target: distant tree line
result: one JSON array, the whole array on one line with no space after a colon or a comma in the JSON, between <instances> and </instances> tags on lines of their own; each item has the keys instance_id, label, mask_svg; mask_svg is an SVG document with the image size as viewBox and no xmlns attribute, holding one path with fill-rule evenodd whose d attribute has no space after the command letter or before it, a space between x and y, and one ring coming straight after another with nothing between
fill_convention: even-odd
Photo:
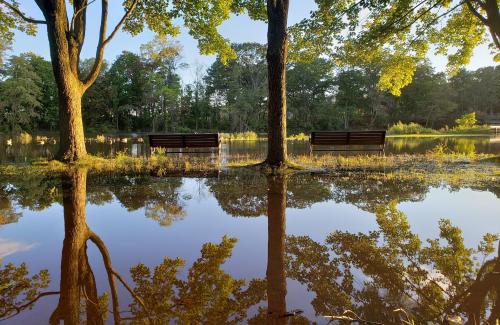
<instances>
[{"instance_id":1,"label":"distant tree line","mask_svg":"<svg viewBox=\"0 0 500 325\"><path fill-rule=\"evenodd\" d=\"M209 130L231 132L253 131L262 132L267 131L267 85L266 46L255 43L234 44L238 57L224 65L220 57L205 71L196 68L194 81L184 85L179 74L182 68L180 44L158 37L142 46L140 54L123 51L112 64L105 62L95 82L83 96L83 118L86 132L139 131L158 131L181 132ZM305 132L313 130L356 128L383 128L398 122L416 122L426 127L439 128L453 125L457 117L475 111L479 120L500 114L500 67L487 67L472 71L462 70L450 79L443 73L436 73L428 61L419 64L411 84L402 89L401 96L397 97L376 87L382 70L377 66L352 66L348 68L339 68L327 58L318 58L312 61L291 63L287 68L288 129L292 132ZM58 130L58 107L57 90L50 62L32 52L10 57L1 67L0 92L0 132ZM80 65L80 74L87 75L93 65L93 60L83 60Z\"/></svg>"}]
</instances>

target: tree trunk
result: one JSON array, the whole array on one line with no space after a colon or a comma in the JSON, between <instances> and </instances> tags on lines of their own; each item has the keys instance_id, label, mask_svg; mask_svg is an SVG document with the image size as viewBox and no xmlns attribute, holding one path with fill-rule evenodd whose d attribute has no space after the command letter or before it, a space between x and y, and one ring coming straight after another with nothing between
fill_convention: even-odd
<instances>
[{"instance_id":1,"label":"tree trunk","mask_svg":"<svg viewBox=\"0 0 500 325\"><path fill-rule=\"evenodd\" d=\"M87 242L90 232L86 222L85 208L86 204L86 190L87 170L83 169L73 170L62 176L62 184L65 231L61 261L60 296L58 305L50 319L50 324L59 324L62 319L65 324L81 324L80 320L82 305L82 297L85 297L86 324L104 325L103 319L99 312L98 297L95 278L89 263L87 253Z\"/></svg>"},{"instance_id":2,"label":"tree trunk","mask_svg":"<svg viewBox=\"0 0 500 325\"><path fill-rule=\"evenodd\" d=\"M282 176L268 176L267 180L268 190L268 248L267 269L266 273L267 281L268 310L267 317L267 324L274 325L283 324L287 324L286 311L286 287L285 264L285 229L286 221L285 217L286 201L286 179Z\"/></svg>"},{"instance_id":3,"label":"tree trunk","mask_svg":"<svg viewBox=\"0 0 500 325\"><path fill-rule=\"evenodd\" d=\"M79 324L80 312L80 294L81 290L80 285L81 277L81 258L86 252L86 243L88 236L88 230L85 216L86 186L87 170L77 170L69 172L67 175L62 175L62 184L64 215L65 233L62 252L61 263L60 294L59 304L50 320L50 324L59 324L59 320L64 320L64 324Z\"/></svg>"},{"instance_id":4,"label":"tree trunk","mask_svg":"<svg viewBox=\"0 0 500 325\"><path fill-rule=\"evenodd\" d=\"M86 156L86 151L84 137L82 114L82 99L85 89L84 85L79 78L79 58L85 34L85 16L82 12L75 21L75 28L71 32L68 21L66 3L65 1L45 1L37 0L36 2L45 16L47 23L47 31L50 49L52 67L58 90L59 109L60 148L56 158L66 161L72 161L77 160ZM80 0L74 2L77 7L84 6Z\"/></svg>"},{"instance_id":5,"label":"tree trunk","mask_svg":"<svg viewBox=\"0 0 500 325\"><path fill-rule=\"evenodd\" d=\"M268 78L268 152L266 162L273 167L278 167L284 165L287 160L286 125L286 65L288 48L287 35L287 21L289 2L288 0L267 0L268 26L268 32L267 36L268 40L267 54Z\"/></svg>"},{"instance_id":6,"label":"tree trunk","mask_svg":"<svg viewBox=\"0 0 500 325\"><path fill-rule=\"evenodd\" d=\"M82 96L78 90L73 90L68 93L60 90L59 99L60 138L60 144L59 151L56 158L63 161L74 161L85 157L87 153L86 150L82 114ZM67 80L63 83L72 83ZM70 86L65 88L74 88Z\"/></svg>"}]
</instances>

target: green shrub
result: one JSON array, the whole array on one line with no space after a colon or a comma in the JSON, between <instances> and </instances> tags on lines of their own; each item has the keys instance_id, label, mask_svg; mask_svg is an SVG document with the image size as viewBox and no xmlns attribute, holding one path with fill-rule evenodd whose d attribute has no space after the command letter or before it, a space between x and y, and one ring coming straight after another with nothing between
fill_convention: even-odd
<instances>
[{"instance_id":1,"label":"green shrub","mask_svg":"<svg viewBox=\"0 0 500 325\"><path fill-rule=\"evenodd\" d=\"M308 141L310 137L302 132L295 135L288 136L288 140L304 141Z\"/></svg>"},{"instance_id":2,"label":"green shrub","mask_svg":"<svg viewBox=\"0 0 500 325\"><path fill-rule=\"evenodd\" d=\"M451 129L449 133L454 134L489 134L490 130L491 129L487 126L481 125L476 125L476 126L468 128L461 128L455 127Z\"/></svg>"},{"instance_id":3,"label":"green shrub","mask_svg":"<svg viewBox=\"0 0 500 325\"><path fill-rule=\"evenodd\" d=\"M192 133L193 131L188 127L182 126L180 126L176 128L176 132L181 133Z\"/></svg>"},{"instance_id":4,"label":"green shrub","mask_svg":"<svg viewBox=\"0 0 500 325\"><path fill-rule=\"evenodd\" d=\"M259 139L259 137L257 133L250 131L246 131L248 132L230 133L222 133L221 136L221 140L225 142L230 141L255 141Z\"/></svg>"},{"instance_id":5,"label":"green shrub","mask_svg":"<svg viewBox=\"0 0 500 325\"><path fill-rule=\"evenodd\" d=\"M466 114L462 116L462 117L455 120L456 125L455 129L468 129L476 127L477 119L476 121L476 116L475 112L471 112L473 113Z\"/></svg>"},{"instance_id":6,"label":"green shrub","mask_svg":"<svg viewBox=\"0 0 500 325\"><path fill-rule=\"evenodd\" d=\"M476 115L474 111L473 113L466 114L459 118L455 120L456 126L452 128L451 133L470 134L484 134L489 132L489 127L482 125L477 125Z\"/></svg>"},{"instance_id":7,"label":"green shrub","mask_svg":"<svg viewBox=\"0 0 500 325\"><path fill-rule=\"evenodd\" d=\"M406 124L400 121L399 122L393 125L388 129L387 133L390 134L398 135L411 134L435 134L439 133L438 131L430 128L426 128L417 123L409 122L411 123Z\"/></svg>"}]
</instances>

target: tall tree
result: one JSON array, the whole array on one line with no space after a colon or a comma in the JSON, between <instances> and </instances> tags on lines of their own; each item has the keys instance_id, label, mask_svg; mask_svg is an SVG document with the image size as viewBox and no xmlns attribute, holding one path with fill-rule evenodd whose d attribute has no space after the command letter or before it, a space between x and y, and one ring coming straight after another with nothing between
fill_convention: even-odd
<instances>
[{"instance_id":1,"label":"tall tree","mask_svg":"<svg viewBox=\"0 0 500 325\"><path fill-rule=\"evenodd\" d=\"M178 110L181 91L180 77L177 73L178 68L186 66L180 62L180 53L182 49L181 45L177 42L173 42L165 36L156 36L153 40L141 46L141 57L147 67L148 73L149 86L147 91L149 99L147 105L150 109L152 121L151 130L156 131L158 124L163 124L163 130L171 130L173 125L178 123L172 117L180 118ZM158 116L162 117L162 123L158 120Z\"/></svg>"},{"instance_id":2,"label":"tall tree","mask_svg":"<svg viewBox=\"0 0 500 325\"><path fill-rule=\"evenodd\" d=\"M264 125L267 108L267 85L266 62L265 54L266 50L266 46L256 43L245 43L241 44L232 44L237 54L237 59L230 62L226 65L222 64L220 57L215 61L208 70L205 79L207 86L207 95L213 104L214 109L218 111L218 124L227 128L231 131L258 131L266 129ZM218 109L222 107L225 109Z\"/></svg>"},{"instance_id":3,"label":"tall tree","mask_svg":"<svg viewBox=\"0 0 500 325\"><path fill-rule=\"evenodd\" d=\"M41 81L30 62L27 55L12 56L7 65L3 74L6 80L0 84L0 120L7 129L4 131L17 132L21 130L32 130L36 116L38 116L37 109L41 107L42 90L40 86Z\"/></svg>"},{"instance_id":4,"label":"tall tree","mask_svg":"<svg viewBox=\"0 0 500 325\"><path fill-rule=\"evenodd\" d=\"M267 57L268 81L268 150L266 163L273 167L281 167L286 165L287 158L286 127L286 69L288 49L287 27L289 3L289 0L267 0L268 29L267 38L268 42Z\"/></svg>"},{"instance_id":5,"label":"tall tree","mask_svg":"<svg viewBox=\"0 0 500 325\"><path fill-rule=\"evenodd\" d=\"M27 31L33 33L33 24L46 25L54 75L58 89L60 130L60 150L57 157L66 161L78 160L86 156L82 114L82 96L98 77L103 60L105 48L122 27L133 35L140 33L146 26L154 32L164 35L177 35L180 29L172 24L175 18L182 18L191 35L197 40L202 54L222 53L225 58L234 57L234 52L226 40L217 32L217 28L224 20L228 19L231 11L237 10L242 11L244 8L225 0L185 1L173 1L153 0L149 1L127 0L123 2L124 14L109 35L107 31L108 0L101 0L100 28L94 64L88 75L81 77L79 73L80 54L84 43L87 20L87 8L95 1L81 0L70 1L73 10L68 10L66 0L35 0L45 20L29 18L19 7L16 1L0 0L0 26L9 30L25 27L17 21L27 23ZM67 15L73 13L71 20Z\"/></svg>"}]
</instances>

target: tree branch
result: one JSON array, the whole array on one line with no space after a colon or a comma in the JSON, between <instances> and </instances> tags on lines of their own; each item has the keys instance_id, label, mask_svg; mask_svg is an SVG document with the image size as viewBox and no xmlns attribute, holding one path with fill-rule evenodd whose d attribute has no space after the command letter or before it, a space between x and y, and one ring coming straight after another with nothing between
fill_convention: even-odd
<instances>
[{"instance_id":1,"label":"tree branch","mask_svg":"<svg viewBox=\"0 0 500 325\"><path fill-rule=\"evenodd\" d=\"M110 42L120 29L124 22L128 19L135 9L140 0L134 0L134 1L131 6L126 12L122 18L117 24L112 32L106 39L103 44L103 46L107 45Z\"/></svg>"},{"instance_id":2,"label":"tree branch","mask_svg":"<svg viewBox=\"0 0 500 325\"><path fill-rule=\"evenodd\" d=\"M70 31L74 31L74 26L75 20L79 14L81 14L83 10L85 10L88 6L96 1L97 0L91 0L91 1L87 3L76 11L75 12L71 20Z\"/></svg>"},{"instance_id":3,"label":"tree branch","mask_svg":"<svg viewBox=\"0 0 500 325\"><path fill-rule=\"evenodd\" d=\"M28 302L20 306L12 306L12 308L6 311L1 315L0 316L0 321L3 321L9 319L18 314L24 309L30 306L36 302L36 301L45 296L60 294L60 292L58 291L50 291L48 292L44 292L39 294L34 298ZM12 315L5 317L12 310L16 310L16 312ZM6 318L2 318L2 317L4 317Z\"/></svg>"},{"instance_id":4,"label":"tree branch","mask_svg":"<svg viewBox=\"0 0 500 325\"><path fill-rule=\"evenodd\" d=\"M499 36L495 33L494 29L490 26L489 27L490 33L494 44L500 49L500 43Z\"/></svg>"},{"instance_id":5,"label":"tree branch","mask_svg":"<svg viewBox=\"0 0 500 325\"><path fill-rule=\"evenodd\" d=\"M488 20L478 12L474 6L472 5L471 0L467 0L465 1L468 7L472 14L478 18L482 23L486 25L488 24Z\"/></svg>"},{"instance_id":6,"label":"tree branch","mask_svg":"<svg viewBox=\"0 0 500 325\"><path fill-rule=\"evenodd\" d=\"M432 21L427 24L421 29L416 32L417 35L413 38L409 45L413 45L428 29L430 27L440 19L445 16L451 13L458 8L463 5L466 1L462 1L450 9L434 18Z\"/></svg>"},{"instance_id":7,"label":"tree branch","mask_svg":"<svg viewBox=\"0 0 500 325\"><path fill-rule=\"evenodd\" d=\"M101 28L100 31L99 41L96 52L96 57L92 68L89 74L83 82L84 88L85 89L89 88L97 78L99 74L104 54L104 48L114 37L120 29L126 20L128 19L135 9L140 0L134 0L132 4L117 24L109 36L106 39L107 18L108 0L102 0Z\"/></svg>"},{"instance_id":8,"label":"tree branch","mask_svg":"<svg viewBox=\"0 0 500 325\"><path fill-rule=\"evenodd\" d=\"M113 270L109 253L104 243L100 237L89 229L89 239L96 245L100 252L102 256L104 264L107 274L111 292L114 323L116 325L120 325L120 314L118 308L119 308L117 288L114 279Z\"/></svg>"},{"instance_id":9,"label":"tree branch","mask_svg":"<svg viewBox=\"0 0 500 325\"><path fill-rule=\"evenodd\" d=\"M0 0L0 3L5 5L19 17L29 23L36 24L47 24L47 22L43 20L38 20L27 16L18 8L14 5L3 0Z\"/></svg>"},{"instance_id":10,"label":"tree branch","mask_svg":"<svg viewBox=\"0 0 500 325\"><path fill-rule=\"evenodd\" d=\"M148 309L143 301L133 290L126 282L121 275L114 270L112 266L109 254L105 245L101 238L96 234L90 230L89 238L99 249L103 257L104 263L108 276L115 276L122 284L137 302L143 307L145 312L149 315ZM114 284L114 281L110 279L110 284L113 283L112 292L112 296L114 290L116 293L116 288ZM115 308L113 302L113 312L115 315ZM116 310L119 318L118 304Z\"/></svg>"}]
</instances>

